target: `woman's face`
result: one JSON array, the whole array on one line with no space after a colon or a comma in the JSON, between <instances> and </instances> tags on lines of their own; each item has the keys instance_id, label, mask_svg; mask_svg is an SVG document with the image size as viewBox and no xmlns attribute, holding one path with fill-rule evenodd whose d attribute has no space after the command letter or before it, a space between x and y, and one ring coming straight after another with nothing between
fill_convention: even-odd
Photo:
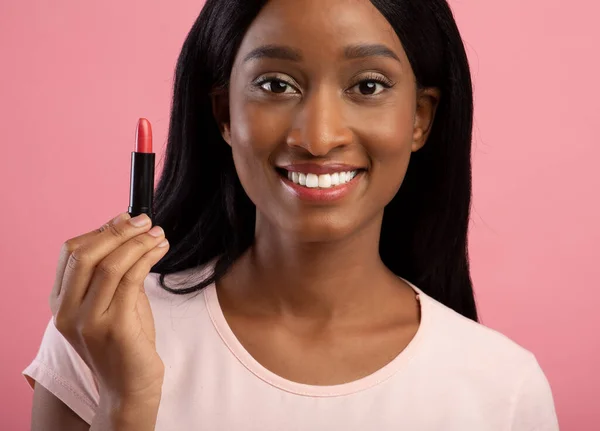
<instances>
[{"instance_id":1,"label":"woman's face","mask_svg":"<svg viewBox=\"0 0 600 431\"><path fill-rule=\"evenodd\" d=\"M258 227L264 224L307 242L339 240L373 223L379 223L385 207L395 195L403 180L411 153L423 146L432 121L438 96L434 89L417 92L414 74L399 39L390 24L368 0L273 0L268 2L247 31L236 57L230 80L229 93L214 99L214 111L224 138L231 145L236 169L244 189L257 208Z\"/></svg>"}]
</instances>

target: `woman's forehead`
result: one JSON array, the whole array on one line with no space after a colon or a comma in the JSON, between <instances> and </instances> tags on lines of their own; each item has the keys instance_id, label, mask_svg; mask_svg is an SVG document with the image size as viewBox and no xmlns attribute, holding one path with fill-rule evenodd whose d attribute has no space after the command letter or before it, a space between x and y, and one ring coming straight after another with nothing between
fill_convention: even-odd
<instances>
[{"instance_id":1,"label":"woman's forehead","mask_svg":"<svg viewBox=\"0 0 600 431\"><path fill-rule=\"evenodd\" d=\"M399 57L403 56L402 44L388 21L369 0L270 0L257 16L247 31L239 51L244 56L256 47L266 45L285 45L293 47L302 52L314 50L342 56L350 46L370 44L380 44L386 46Z\"/></svg>"}]
</instances>

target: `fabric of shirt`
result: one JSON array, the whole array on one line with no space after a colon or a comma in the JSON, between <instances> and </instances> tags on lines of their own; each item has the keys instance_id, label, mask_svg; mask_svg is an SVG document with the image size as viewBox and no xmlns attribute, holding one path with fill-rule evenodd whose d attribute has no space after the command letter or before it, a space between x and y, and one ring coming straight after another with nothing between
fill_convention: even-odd
<instances>
[{"instance_id":1,"label":"fabric of shirt","mask_svg":"<svg viewBox=\"0 0 600 431\"><path fill-rule=\"evenodd\" d=\"M339 385L313 386L288 380L270 371L253 358L238 340L228 324L220 307L216 287L212 284L198 293L177 296L160 288L158 274L150 273L145 282L145 288L155 318L157 350L165 366L165 375L155 431L209 430L214 431L363 431L367 430L456 431L556 431L558 427L551 388L534 355L502 334L464 317L437 301L409 283L420 298L421 320L417 333L405 349L386 365L364 378ZM34 379L61 400L86 422L91 424L99 403L98 385L93 373L50 320L37 355L23 373L33 388ZM195 276L205 274L199 270L188 270L168 277L166 282L196 282Z\"/></svg>"}]
</instances>

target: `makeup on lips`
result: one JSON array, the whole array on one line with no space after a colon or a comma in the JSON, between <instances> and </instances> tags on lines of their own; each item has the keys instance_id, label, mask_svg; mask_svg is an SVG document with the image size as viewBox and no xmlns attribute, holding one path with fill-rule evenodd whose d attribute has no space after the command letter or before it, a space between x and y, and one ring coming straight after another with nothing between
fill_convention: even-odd
<instances>
[{"instance_id":1,"label":"makeup on lips","mask_svg":"<svg viewBox=\"0 0 600 431\"><path fill-rule=\"evenodd\" d=\"M365 169L354 166L343 164L334 164L322 165L310 163L303 163L277 167L276 168L285 187L296 196L302 200L313 201L330 201L340 199L349 193L355 186Z\"/></svg>"}]
</instances>

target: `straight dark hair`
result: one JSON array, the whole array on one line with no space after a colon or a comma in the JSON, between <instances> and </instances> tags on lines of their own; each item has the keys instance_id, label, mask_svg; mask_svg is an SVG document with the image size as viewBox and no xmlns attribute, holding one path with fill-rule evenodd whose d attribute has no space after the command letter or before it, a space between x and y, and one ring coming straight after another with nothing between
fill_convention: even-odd
<instances>
[{"instance_id":1,"label":"straight dark hair","mask_svg":"<svg viewBox=\"0 0 600 431\"><path fill-rule=\"evenodd\" d=\"M393 27L402 43L416 77L418 87L438 87L441 92L441 98L427 143L421 150L413 154L403 183L398 193L385 208L380 243L380 256L385 265L397 275L411 281L430 296L468 318L478 320L469 268L467 242L471 196L471 151L473 100L470 71L463 43L447 0L370 0ZM246 31L268 0L207 0L183 45L176 67L168 140L163 170L156 190L154 223L163 227L171 245L170 252L151 270L160 274L160 285L176 295L196 292L222 278L231 266L253 243L256 209L242 188L234 166L231 149L223 140L213 114L210 95L214 88L227 88L235 56ZM171 288L164 283L166 275L213 263L212 269L205 278L193 286Z\"/></svg>"}]
</instances>

